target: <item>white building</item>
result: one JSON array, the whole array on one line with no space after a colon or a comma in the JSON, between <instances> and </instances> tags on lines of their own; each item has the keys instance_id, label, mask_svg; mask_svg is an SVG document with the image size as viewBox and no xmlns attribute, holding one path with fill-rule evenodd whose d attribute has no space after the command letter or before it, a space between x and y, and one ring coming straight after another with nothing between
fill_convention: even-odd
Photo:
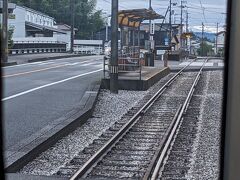
<instances>
[{"instance_id":1,"label":"white building","mask_svg":"<svg viewBox=\"0 0 240 180\"><path fill-rule=\"evenodd\" d=\"M27 7L17 5L12 3L8 3L9 10L10 12L8 22L8 27L13 29L13 38L14 45L13 49L19 49L28 47L32 49L32 47L43 48L48 48L57 47L62 49L65 45L65 50L69 51L70 47L71 31L71 27L67 25L56 25L54 18L40 12ZM2 1L0 1L0 11L2 12ZM2 14L0 12L1 18Z\"/></svg>"},{"instance_id":2,"label":"white building","mask_svg":"<svg viewBox=\"0 0 240 180\"><path fill-rule=\"evenodd\" d=\"M13 29L13 37L14 47L12 48L15 52L12 54L18 53L22 53L29 52L33 53L42 52L56 52L69 51L71 44L71 26L64 24L56 24L54 18L47 15L38 11L23 6L19 6L10 2L8 5L11 9L9 18L8 23L8 27ZM98 41L94 40L74 40L74 50L79 53L94 54L102 54L102 47L103 43L102 40ZM2 11L2 1L0 1L0 11ZM77 30L75 27L74 32Z\"/></svg>"},{"instance_id":3,"label":"white building","mask_svg":"<svg viewBox=\"0 0 240 180\"><path fill-rule=\"evenodd\" d=\"M74 40L74 52L84 54L102 54L103 52L103 41L101 40Z\"/></svg>"},{"instance_id":4,"label":"white building","mask_svg":"<svg viewBox=\"0 0 240 180\"><path fill-rule=\"evenodd\" d=\"M53 37L57 39L59 41L68 43L67 44L66 48L67 50L68 51L69 51L71 46L71 26L70 26L66 24L57 24L56 26L58 30L62 31L60 32L65 32L63 33L59 33L55 32L53 35ZM74 34L77 30L77 28L74 28Z\"/></svg>"},{"instance_id":5,"label":"white building","mask_svg":"<svg viewBox=\"0 0 240 180\"><path fill-rule=\"evenodd\" d=\"M8 22L9 28L14 28L13 39L15 41L17 41L19 37L21 41L23 39L21 38L30 37L53 37L54 32L66 34L62 31L57 29L57 26L53 25L55 24L54 18L42 13L26 7L16 5L11 17ZM42 38L43 40L46 38Z\"/></svg>"},{"instance_id":6,"label":"white building","mask_svg":"<svg viewBox=\"0 0 240 180\"><path fill-rule=\"evenodd\" d=\"M220 49L223 50L225 46L225 40L226 32L224 31L222 31L218 33L216 38L217 52L215 53L218 53Z\"/></svg>"}]
</instances>

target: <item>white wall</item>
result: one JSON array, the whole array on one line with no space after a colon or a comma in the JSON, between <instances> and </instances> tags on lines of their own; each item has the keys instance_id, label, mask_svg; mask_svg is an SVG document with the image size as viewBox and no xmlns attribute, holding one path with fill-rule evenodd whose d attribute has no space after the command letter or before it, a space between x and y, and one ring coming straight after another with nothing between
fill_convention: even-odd
<instances>
[{"instance_id":1,"label":"white wall","mask_svg":"<svg viewBox=\"0 0 240 180\"><path fill-rule=\"evenodd\" d=\"M17 42L15 41L24 42L29 42L27 41L32 42L36 42L34 43L43 42L50 42L48 43L52 42L56 42L57 40L57 38L53 37L23 37L21 38L19 37L15 38L17 37L13 38L13 41Z\"/></svg>"},{"instance_id":2,"label":"white wall","mask_svg":"<svg viewBox=\"0 0 240 180\"><path fill-rule=\"evenodd\" d=\"M52 27L54 26L54 19L46 15L39 13L35 11L32 11L28 9L26 9L25 17L25 21L33 23L38 25Z\"/></svg>"},{"instance_id":3,"label":"white wall","mask_svg":"<svg viewBox=\"0 0 240 180\"><path fill-rule=\"evenodd\" d=\"M13 10L13 14L15 14L15 19L9 19L9 27L14 27L13 39L14 38L19 38L26 37L26 32L25 23L28 22L42 26L54 27L54 19L48 16L36 11L31 11L30 9L23 7L19 6L15 6L17 7Z\"/></svg>"},{"instance_id":4,"label":"white wall","mask_svg":"<svg viewBox=\"0 0 240 180\"><path fill-rule=\"evenodd\" d=\"M13 27L14 29L13 38L25 37L26 36L25 31L25 15L26 11L22 8L21 8L18 6L17 5L15 10L14 8L13 14L15 14L15 19L9 19L8 23L9 25L9 27Z\"/></svg>"},{"instance_id":5,"label":"white wall","mask_svg":"<svg viewBox=\"0 0 240 180\"><path fill-rule=\"evenodd\" d=\"M218 35L217 39L218 47L219 48L223 48L224 47L225 37L225 33L220 33L222 34Z\"/></svg>"},{"instance_id":6,"label":"white wall","mask_svg":"<svg viewBox=\"0 0 240 180\"><path fill-rule=\"evenodd\" d=\"M56 33L53 34L53 36L56 40L57 38L57 41L63 42L67 43L66 48L67 52L68 51L70 50L71 42L71 31L66 31L65 30L66 34Z\"/></svg>"}]
</instances>

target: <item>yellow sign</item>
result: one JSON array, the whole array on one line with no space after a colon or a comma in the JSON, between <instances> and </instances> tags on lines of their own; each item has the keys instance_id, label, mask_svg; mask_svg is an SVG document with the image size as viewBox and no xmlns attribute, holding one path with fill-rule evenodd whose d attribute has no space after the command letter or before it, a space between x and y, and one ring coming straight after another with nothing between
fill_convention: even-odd
<instances>
[{"instance_id":1,"label":"yellow sign","mask_svg":"<svg viewBox=\"0 0 240 180\"><path fill-rule=\"evenodd\" d=\"M192 38L193 34L191 33L184 33L182 34L182 38L185 38L183 39L188 38Z\"/></svg>"},{"instance_id":2,"label":"yellow sign","mask_svg":"<svg viewBox=\"0 0 240 180\"><path fill-rule=\"evenodd\" d=\"M9 13L8 15L8 19L16 19L16 15L14 14Z\"/></svg>"}]
</instances>

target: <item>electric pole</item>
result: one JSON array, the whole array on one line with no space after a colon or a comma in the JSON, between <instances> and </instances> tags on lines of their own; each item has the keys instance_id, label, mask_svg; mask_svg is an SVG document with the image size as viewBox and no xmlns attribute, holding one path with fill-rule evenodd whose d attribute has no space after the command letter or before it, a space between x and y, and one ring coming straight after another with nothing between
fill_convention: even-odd
<instances>
[{"instance_id":1,"label":"electric pole","mask_svg":"<svg viewBox=\"0 0 240 180\"><path fill-rule=\"evenodd\" d=\"M204 25L202 21L202 47L201 45L202 57L203 55L204 51L203 53L204 49L203 46L204 46L203 42L204 44Z\"/></svg>"},{"instance_id":2,"label":"electric pole","mask_svg":"<svg viewBox=\"0 0 240 180\"><path fill-rule=\"evenodd\" d=\"M111 23L111 51L110 68L110 89L111 93L118 93L118 0L112 0L112 6Z\"/></svg>"},{"instance_id":3,"label":"electric pole","mask_svg":"<svg viewBox=\"0 0 240 180\"><path fill-rule=\"evenodd\" d=\"M218 31L219 23L217 23L216 37L216 46L215 44L216 48L216 54L218 54Z\"/></svg>"},{"instance_id":4,"label":"electric pole","mask_svg":"<svg viewBox=\"0 0 240 180\"><path fill-rule=\"evenodd\" d=\"M186 33L190 32L188 30L188 11L186 9ZM186 43L186 47L188 50L188 47L189 37L187 36L186 41L185 45Z\"/></svg>"},{"instance_id":5,"label":"electric pole","mask_svg":"<svg viewBox=\"0 0 240 180\"><path fill-rule=\"evenodd\" d=\"M151 42L152 38L151 31L151 18L149 21L149 46L148 51L150 54L151 50ZM151 4L151 0L149 0L149 10L151 10L152 9Z\"/></svg>"},{"instance_id":6,"label":"electric pole","mask_svg":"<svg viewBox=\"0 0 240 180\"><path fill-rule=\"evenodd\" d=\"M169 16L169 26L170 24L169 30L170 28L169 37L169 43L170 51L172 51L171 43L172 37L172 0L170 0L170 6L169 4L170 8L169 6L170 11Z\"/></svg>"},{"instance_id":7,"label":"electric pole","mask_svg":"<svg viewBox=\"0 0 240 180\"><path fill-rule=\"evenodd\" d=\"M183 5L183 1L181 0L181 11L180 24L181 25L180 30L180 46L182 49L182 40L183 26L183 16L182 18L183 14L183 8L182 3Z\"/></svg>"},{"instance_id":8,"label":"electric pole","mask_svg":"<svg viewBox=\"0 0 240 180\"><path fill-rule=\"evenodd\" d=\"M1 41L1 45L2 49L1 50L2 58L2 62L6 63L7 61L8 63L8 0L3 0L2 17L2 30L1 35L2 37Z\"/></svg>"},{"instance_id":9,"label":"electric pole","mask_svg":"<svg viewBox=\"0 0 240 180\"><path fill-rule=\"evenodd\" d=\"M76 0L70 0L70 5L71 19L71 43L70 52L73 53L74 51L74 33L75 19L75 14L74 1Z\"/></svg>"},{"instance_id":10,"label":"electric pole","mask_svg":"<svg viewBox=\"0 0 240 180\"><path fill-rule=\"evenodd\" d=\"M108 18L107 16L106 27L106 35L105 42L108 42Z\"/></svg>"}]
</instances>

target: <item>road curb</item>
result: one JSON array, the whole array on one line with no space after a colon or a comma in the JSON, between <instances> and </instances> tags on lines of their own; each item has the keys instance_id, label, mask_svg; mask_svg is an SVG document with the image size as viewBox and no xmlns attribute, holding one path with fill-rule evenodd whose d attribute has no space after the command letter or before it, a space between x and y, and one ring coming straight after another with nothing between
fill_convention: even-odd
<instances>
[{"instance_id":1,"label":"road curb","mask_svg":"<svg viewBox=\"0 0 240 180\"><path fill-rule=\"evenodd\" d=\"M88 91L86 91L79 104L79 105L67 114L57 119L50 124L28 138L24 140L16 145L10 148L5 154L5 167L6 172L10 173L14 173L23 167L28 163L34 159L40 154L48 149L56 143L57 141L66 136L73 131L86 122L92 115L100 89L100 85L94 85L89 87Z\"/></svg>"},{"instance_id":2,"label":"road curb","mask_svg":"<svg viewBox=\"0 0 240 180\"><path fill-rule=\"evenodd\" d=\"M2 62L1 65L3 67L10 66L17 65L17 62L8 62L6 63Z\"/></svg>"}]
</instances>

